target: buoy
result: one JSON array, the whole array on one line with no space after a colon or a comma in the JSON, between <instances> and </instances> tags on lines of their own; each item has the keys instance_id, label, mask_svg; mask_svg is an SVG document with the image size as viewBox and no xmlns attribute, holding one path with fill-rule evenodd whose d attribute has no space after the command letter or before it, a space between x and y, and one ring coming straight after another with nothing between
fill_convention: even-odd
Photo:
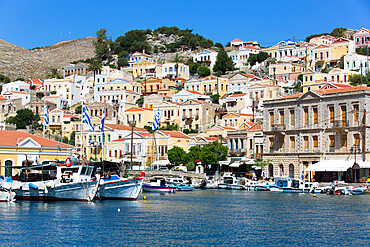
<instances>
[{"instance_id":1,"label":"buoy","mask_svg":"<svg viewBox=\"0 0 370 247\"><path fill-rule=\"evenodd\" d=\"M146 196L143 196L143 199L146 200Z\"/></svg>"},{"instance_id":2,"label":"buoy","mask_svg":"<svg viewBox=\"0 0 370 247\"><path fill-rule=\"evenodd\" d=\"M316 197L316 194L313 194L313 197Z\"/></svg>"},{"instance_id":3,"label":"buoy","mask_svg":"<svg viewBox=\"0 0 370 247\"><path fill-rule=\"evenodd\" d=\"M117 212L120 212L120 208L119 209L118 207Z\"/></svg>"}]
</instances>

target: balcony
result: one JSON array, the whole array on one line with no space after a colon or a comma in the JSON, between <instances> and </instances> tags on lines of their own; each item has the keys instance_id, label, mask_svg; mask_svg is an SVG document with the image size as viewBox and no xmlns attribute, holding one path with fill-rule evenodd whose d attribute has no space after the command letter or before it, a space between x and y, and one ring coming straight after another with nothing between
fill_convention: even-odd
<instances>
[{"instance_id":1,"label":"balcony","mask_svg":"<svg viewBox=\"0 0 370 247\"><path fill-rule=\"evenodd\" d=\"M286 125L284 124L272 124L271 126L271 130L275 132L282 132L286 130Z\"/></svg>"},{"instance_id":2,"label":"balcony","mask_svg":"<svg viewBox=\"0 0 370 247\"><path fill-rule=\"evenodd\" d=\"M335 120L333 123L333 128L339 128L348 127L349 125L349 121L347 120Z\"/></svg>"}]
</instances>

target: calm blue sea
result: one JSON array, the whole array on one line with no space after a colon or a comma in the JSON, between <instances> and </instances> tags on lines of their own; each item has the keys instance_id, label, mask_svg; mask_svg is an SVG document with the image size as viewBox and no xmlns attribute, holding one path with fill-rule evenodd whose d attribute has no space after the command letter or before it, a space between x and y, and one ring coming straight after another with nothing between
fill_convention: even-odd
<instances>
[{"instance_id":1,"label":"calm blue sea","mask_svg":"<svg viewBox=\"0 0 370 247\"><path fill-rule=\"evenodd\" d=\"M263 192L205 190L190 192L180 192L172 194L143 193L138 201L98 201L94 203L72 202L53 202L49 203L20 201L12 203L0 203L1 226L0 231L1 246L190 246L350 246L370 246L370 195L356 196L335 196L319 195L315 198L308 194L290 194ZM147 196L147 200L142 199L143 195Z\"/></svg>"}]
</instances>

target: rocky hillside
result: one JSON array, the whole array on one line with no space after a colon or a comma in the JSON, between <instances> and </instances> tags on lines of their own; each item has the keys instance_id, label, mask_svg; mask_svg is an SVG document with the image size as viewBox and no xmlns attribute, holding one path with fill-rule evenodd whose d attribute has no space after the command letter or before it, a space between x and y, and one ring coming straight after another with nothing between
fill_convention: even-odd
<instances>
[{"instance_id":1,"label":"rocky hillside","mask_svg":"<svg viewBox=\"0 0 370 247\"><path fill-rule=\"evenodd\" d=\"M27 78L31 77L45 79L46 76L52 68L59 68L73 61L94 57L95 53L95 49L93 45L93 41L96 38L90 37L85 38L60 42L51 46L28 50L4 41L0 39L0 74L3 74L9 77L13 80L20 77Z\"/></svg>"}]
</instances>

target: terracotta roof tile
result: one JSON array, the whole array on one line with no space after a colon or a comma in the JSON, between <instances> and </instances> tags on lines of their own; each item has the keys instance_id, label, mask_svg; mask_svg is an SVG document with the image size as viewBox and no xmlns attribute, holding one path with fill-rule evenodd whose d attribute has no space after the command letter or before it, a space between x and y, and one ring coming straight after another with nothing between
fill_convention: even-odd
<instances>
[{"instance_id":1,"label":"terracotta roof tile","mask_svg":"<svg viewBox=\"0 0 370 247\"><path fill-rule=\"evenodd\" d=\"M232 41L231 40L231 44L233 42L243 42L243 41L237 38Z\"/></svg>"},{"instance_id":2,"label":"terracotta roof tile","mask_svg":"<svg viewBox=\"0 0 370 247\"><path fill-rule=\"evenodd\" d=\"M179 131L167 131L161 130L159 131L166 135L168 135L172 138L176 138L191 139L190 137L183 133Z\"/></svg>"},{"instance_id":3,"label":"terracotta roof tile","mask_svg":"<svg viewBox=\"0 0 370 247\"><path fill-rule=\"evenodd\" d=\"M185 91L195 94L201 95L203 94L196 91L185 90Z\"/></svg>"},{"instance_id":4,"label":"terracotta roof tile","mask_svg":"<svg viewBox=\"0 0 370 247\"><path fill-rule=\"evenodd\" d=\"M0 130L0 145L3 146L15 146L24 140L29 137L39 144L43 147L58 147L58 146L62 148L72 147L73 146L63 143L59 142L45 138L31 134L22 131L8 130Z\"/></svg>"},{"instance_id":5,"label":"terracotta roof tile","mask_svg":"<svg viewBox=\"0 0 370 247\"><path fill-rule=\"evenodd\" d=\"M106 127L118 130L131 130L131 127L129 126L117 124L105 124ZM135 127L132 129L135 131L148 131L145 128L141 128Z\"/></svg>"}]
</instances>

